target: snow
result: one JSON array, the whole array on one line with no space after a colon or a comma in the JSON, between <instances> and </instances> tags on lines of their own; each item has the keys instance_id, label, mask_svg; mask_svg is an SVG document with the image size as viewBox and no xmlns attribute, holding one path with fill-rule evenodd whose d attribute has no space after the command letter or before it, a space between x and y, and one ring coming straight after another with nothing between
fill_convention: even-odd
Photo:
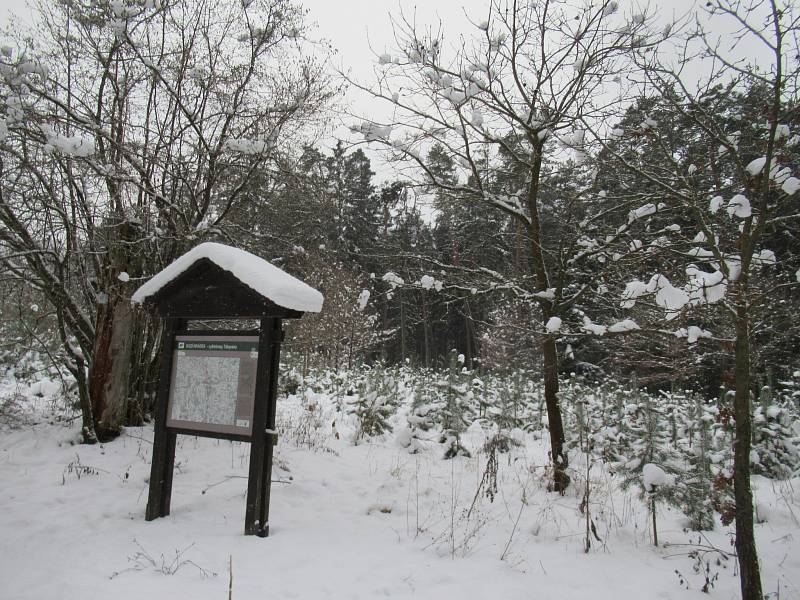
<instances>
[{"instance_id":1,"label":"snow","mask_svg":"<svg viewBox=\"0 0 800 600\"><path fill-rule=\"evenodd\" d=\"M559 331L562 325L562 319L556 316L550 317L545 326L547 333L553 333Z\"/></svg>"},{"instance_id":2,"label":"snow","mask_svg":"<svg viewBox=\"0 0 800 600\"><path fill-rule=\"evenodd\" d=\"M471 114L471 122L476 128L480 128L483 125L484 119L483 115L480 109L474 109Z\"/></svg>"},{"instance_id":3,"label":"snow","mask_svg":"<svg viewBox=\"0 0 800 600\"><path fill-rule=\"evenodd\" d=\"M775 254L772 250L766 249L762 249L759 253L754 256L753 262L764 266L768 266L775 265L777 261Z\"/></svg>"},{"instance_id":4,"label":"snow","mask_svg":"<svg viewBox=\"0 0 800 600\"><path fill-rule=\"evenodd\" d=\"M653 291L648 285L643 282L636 280L628 283L622 295L623 299L620 306L623 308L632 308L635 304L636 299L648 293Z\"/></svg>"},{"instance_id":5,"label":"snow","mask_svg":"<svg viewBox=\"0 0 800 600\"><path fill-rule=\"evenodd\" d=\"M563 496L546 491L547 438L514 427L509 436L520 445L498 458L498 497L492 503L475 491L488 460L484 453L443 461L437 444L412 455L391 436L355 446L347 442L353 423L336 411L334 396L315 394L313 408L321 423L312 447L292 438L311 411L302 396L281 396L278 402L278 441L270 504L270 538L242 536L248 467L249 444L178 435L170 516L150 522L144 520L152 446L152 426L127 428L119 439L102 445L75 445L80 426L74 421L57 423L40 408L33 415L37 423L16 429L0 428L0 541L2 597L17 600L96 598L191 598L195 600L227 599L230 580L233 599L256 599L268 592L277 598L362 600L381 597L428 600L529 599L534 588L538 598L629 600L644 598L702 598L703 574L693 575L694 558L651 546L649 507L634 488L624 492L600 462L592 463L592 518L603 541L583 555L582 455L573 455L574 483ZM777 581L797 581L800 574L799 527L794 517L798 479L778 483L753 475L753 489L759 516L770 515L768 524L760 518L755 530L766 589L774 589ZM683 514L659 504L659 539L669 544L692 544L698 533L684 530ZM0 395L19 389L27 398L40 391L40 407L51 404L56 393L53 381L43 381L36 387L0 380ZM711 565L719 575L711 598L738 598L739 580L734 568ZM720 526L718 519L715 530L703 533L705 544L728 550L734 526ZM643 485L670 485L671 477L658 465L644 465ZM463 437L476 450L490 430L475 421ZM682 589L673 571L686 573L691 590ZM343 435L337 437L329 422L335 417ZM394 420L399 437L409 437ZM625 411L634 414L639 408L633 403Z\"/></svg>"},{"instance_id":6,"label":"snow","mask_svg":"<svg viewBox=\"0 0 800 600\"><path fill-rule=\"evenodd\" d=\"M680 328L675 332L675 336L681 338L687 338L688 343L691 345L695 344L701 338L711 338L712 336L711 332L704 330L697 326L690 326L687 328Z\"/></svg>"},{"instance_id":7,"label":"snow","mask_svg":"<svg viewBox=\"0 0 800 600\"><path fill-rule=\"evenodd\" d=\"M742 194L737 194L729 201L726 210L729 216L733 217L734 216L741 218L747 218L752 215L750 201Z\"/></svg>"},{"instance_id":8,"label":"snow","mask_svg":"<svg viewBox=\"0 0 800 600\"><path fill-rule=\"evenodd\" d=\"M370 291L364 288L359 295L358 300L358 311L363 312L366 307L370 297Z\"/></svg>"},{"instance_id":9,"label":"snow","mask_svg":"<svg viewBox=\"0 0 800 600\"><path fill-rule=\"evenodd\" d=\"M403 286L405 282L402 278L393 272L388 272L382 276L382 280L388 283L393 290L397 287Z\"/></svg>"},{"instance_id":10,"label":"snow","mask_svg":"<svg viewBox=\"0 0 800 600\"><path fill-rule=\"evenodd\" d=\"M224 145L226 149L231 151L249 155L259 155L264 154L271 150L274 146L277 138L278 133L276 129L272 134L264 136L259 136L251 139L239 138L230 139L226 140Z\"/></svg>"},{"instance_id":11,"label":"snow","mask_svg":"<svg viewBox=\"0 0 800 600\"><path fill-rule=\"evenodd\" d=\"M632 223L636 220L655 214L657 211L656 205L651 202L636 209L630 210L628 218L628 224Z\"/></svg>"},{"instance_id":12,"label":"snow","mask_svg":"<svg viewBox=\"0 0 800 600\"><path fill-rule=\"evenodd\" d=\"M204 242L177 259L143 285L133 294L131 301L137 304L142 303L183 273L197 261L205 258L224 270L228 271L244 284L281 307L304 312L320 312L323 304L323 297L321 293L263 259L245 251L214 242Z\"/></svg>"},{"instance_id":13,"label":"snow","mask_svg":"<svg viewBox=\"0 0 800 600\"><path fill-rule=\"evenodd\" d=\"M429 275L424 275L420 278L419 283L423 289L428 290L434 289L436 291L441 291L444 283L440 281Z\"/></svg>"},{"instance_id":14,"label":"snow","mask_svg":"<svg viewBox=\"0 0 800 600\"><path fill-rule=\"evenodd\" d=\"M612 140L616 140L621 139L624 135L624 130L620 128L613 128L609 133L609 138Z\"/></svg>"},{"instance_id":15,"label":"snow","mask_svg":"<svg viewBox=\"0 0 800 600\"><path fill-rule=\"evenodd\" d=\"M711 304L723 299L727 291L727 283L724 278L724 274L719 271L708 273L690 265L686 270L689 280L687 285L687 289L690 299L693 304L702 304L706 303Z\"/></svg>"},{"instance_id":16,"label":"snow","mask_svg":"<svg viewBox=\"0 0 800 600\"><path fill-rule=\"evenodd\" d=\"M766 157L762 156L751 161L744 169L752 176L757 176L762 172L766 162Z\"/></svg>"},{"instance_id":17,"label":"snow","mask_svg":"<svg viewBox=\"0 0 800 600\"><path fill-rule=\"evenodd\" d=\"M594 335L600 336L604 335L607 331L607 327L603 325L593 323L588 317L584 317L582 327L583 330Z\"/></svg>"},{"instance_id":18,"label":"snow","mask_svg":"<svg viewBox=\"0 0 800 600\"><path fill-rule=\"evenodd\" d=\"M660 487L672 485L674 484L674 477L670 476L659 466L651 463L648 463L643 466L642 473L642 480L645 490L649 492L653 492Z\"/></svg>"},{"instance_id":19,"label":"snow","mask_svg":"<svg viewBox=\"0 0 800 600\"><path fill-rule=\"evenodd\" d=\"M368 121L364 121L356 127L352 128L353 132L361 133L364 137L366 141L387 141L392 131L392 126L383 126L373 122Z\"/></svg>"},{"instance_id":20,"label":"snow","mask_svg":"<svg viewBox=\"0 0 800 600\"><path fill-rule=\"evenodd\" d=\"M41 129L48 139L43 149L50 152L56 151L66 156L81 157L87 157L92 155L95 150L94 140L89 135L78 134L71 136L64 136L57 133L48 127L42 125Z\"/></svg>"},{"instance_id":21,"label":"snow","mask_svg":"<svg viewBox=\"0 0 800 600\"><path fill-rule=\"evenodd\" d=\"M800 179L793 177L789 177L782 183L781 189L788 195L794 195L800 188Z\"/></svg>"},{"instance_id":22,"label":"snow","mask_svg":"<svg viewBox=\"0 0 800 600\"><path fill-rule=\"evenodd\" d=\"M709 212L712 214L716 214L720 209L724 201L723 197L719 195L712 197L709 203Z\"/></svg>"},{"instance_id":23,"label":"snow","mask_svg":"<svg viewBox=\"0 0 800 600\"><path fill-rule=\"evenodd\" d=\"M622 333L641 329L640 328L639 325L634 321L630 319L625 319L613 324L608 327L608 333Z\"/></svg>"},{"instance_id":24,"label":"snow","mask_svg":"<svg viewBox=\"0 0 800 600\"><path fill-rule=\"evenodd\" d=\"M129 281L130 277L128 273L123 271L118 274L117 279L122 282L124 283Z\"/></svg>"},{"instance_id":25,"label":"snow","mask_svg":"<svg viewBox=\"0 0 800 600\"><path fill-rule=\"evenodd\" d=\"M690 300L689 296L685 291L673 286L665 276L656 274L651 282L656 281L657 290L655 299L657 304L666 310L665 319L670 320L678 316L679 312Z\"/></svg>"},{"instance_id":26,"label":"snow","mask_svg":"<svg viewBox=\"0 0 800 600\"><path fill-rule=\"evenodd\" d=\"M606 17L610 16L616 12L618 8L618 3L614 1L611 1L604 7L602 15Z\"/></svg>"}]
</instances>

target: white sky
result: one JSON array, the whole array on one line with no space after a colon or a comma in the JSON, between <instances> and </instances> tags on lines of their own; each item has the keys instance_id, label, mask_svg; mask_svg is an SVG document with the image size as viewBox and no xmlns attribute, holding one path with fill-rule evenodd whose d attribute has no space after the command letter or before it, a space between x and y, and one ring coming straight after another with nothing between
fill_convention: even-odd
<instances>
[{"instance_id":1,"label":"white sky","mask_svg":"<svg viewBox=\"0 0 800 600\"><path fill-rule=\"evenodd\" d=\"M395 47L391 19L391 15L398 16L401 11L411 21L415 16L417 23L441 27L446 39L457 39L458 35L475 29L467 17L480 21L486 13L483 1L447 0L431 0L425 3L408 0L376 0L370 1L348 0L307 0L302 3L309 10L308 21L316 26L316 34L329 40L338 51L334 59L334 65L361 83L369 83L374 79L373 68L379 55ZM375 114L374 110L380 110L370 98L357 90L349 89L345 103L353 113L360 115ZM379 181L390 179L395 175L370 146L361 146L370 158ZM349 139L354 138L346 128L358 121L353 117L342 115L340 125L334 131L334 136Z\"/></svg>"},{"instance_id":2,"label":"white sky","mask_svg":"<svg viewBox=\"0 0 800 600\"><path fill-rule=\"evenodd\" d=\"M390 15L399 15L401 9L409 20L415 19L418 24L432 25L436 30L441 26L447 45L464 33L475 33L475 27L469 21L478 22L486 18L488 0L430 0L426 3L410 0L300 0L309 11L308 22L316 25L312 37L328 39L337 50L333 65L349 73L357 80L367 83L374 79L373 70L377 55L392 49L394 44ZM363 94L350 89L344 104L350 106L353 112L360 115L375 114L375 119L380 121L380 108ZM693 5L693 0L661 0L657 8L664 21L687 13ZM328 149L335 144L335 137L352 138L345 126L356 123L356 119L343 114L339 121L332 124L332 136L321 141ZM0 20L7 25L9 12L23 17L27 12L25 0L2 0ZM378 158L376 154L365 147L381 180L391 178L393 173ZM624 0L619 0L621 10L627 13L638 11L637 4Z\"/></svg>"}]
</instances>

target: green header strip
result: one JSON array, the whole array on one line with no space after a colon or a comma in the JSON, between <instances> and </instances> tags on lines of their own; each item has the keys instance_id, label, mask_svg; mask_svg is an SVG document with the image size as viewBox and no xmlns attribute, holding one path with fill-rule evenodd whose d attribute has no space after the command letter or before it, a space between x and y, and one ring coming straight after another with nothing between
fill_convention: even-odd
<instances>
[{"instance_id":1,"label":"green header strip","mask_svg":"<svg viewBox=\"0 0 800 600\"><path fill-rule=\"evenodd\" d=\"M258 342L242 341L228 341L224 340L214 341L194 341L176 340L175 347L176 351L198 351L221 352L257 352L258 346Z\"/></svg>"}]
</instances>

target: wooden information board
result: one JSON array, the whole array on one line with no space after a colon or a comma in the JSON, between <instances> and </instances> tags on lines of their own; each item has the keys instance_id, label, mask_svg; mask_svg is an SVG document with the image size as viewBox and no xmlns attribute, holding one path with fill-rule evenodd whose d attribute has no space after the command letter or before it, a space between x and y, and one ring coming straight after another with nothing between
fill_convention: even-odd
<instances>
[{"instance_id":1,"label":"wooden information board","mask_svg":"<svg viewBox=\"0 0 800 600\"><path fill-rule=\"evenodd\" d=\"M174 346L174 355L167 415L167 427L177 430L251 436L258 360L258 336L224 336L176 335Z\"/></svg>"}]
</instances>

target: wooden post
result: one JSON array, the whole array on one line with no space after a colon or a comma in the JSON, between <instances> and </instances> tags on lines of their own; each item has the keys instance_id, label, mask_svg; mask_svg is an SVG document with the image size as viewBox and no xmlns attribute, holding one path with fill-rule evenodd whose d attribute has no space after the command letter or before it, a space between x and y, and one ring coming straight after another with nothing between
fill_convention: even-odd
<instances>
[{"instance_id":1,"label":"wooden post","mask_svg":"<svg viewBox=\"0 0 800 600\"><path fill-rule=\"evenodd\" d=\"M264 481L266 468L265 464L268 421L269 411L268 407L270 356L273 318L261 318L258 348L258 358L252 432L244 531L245 535L256 535L263 537L268 536L268 525L263 518L264 487L269 483Z\"/></svg>"},{"instance_id":2,"label":"wooden post","mask_svg":"<svg viewBox=\"0 0 800 600\"><path fill-rule=\"evenodd\" d=\"M269 344L269 368L267 386L267 429L265 455L262 473L261 488L261 496L262 500L259 512L260 521L265 525L261 528L265 535L269 535L269 508L271 493L271 481L276 421L277 395L277 386L279 374L281 341L283 341L283 335L281 318L272 319Z\"/></svg>"},{"instance_id":3,"label":"wooden post","mask_svg":"<svg viewBox=\"0 0 800 600\"><path fill-rule=\"evenodd\" d=\"M185 323L185 319L167 318L163 342L159 385L154 430L154 436L148 501L146 509L146 520L150 521L169 514L174 464L176 434L168 431L166 425L169 393L176 333Z\"/></svg>"}]
</instances>

